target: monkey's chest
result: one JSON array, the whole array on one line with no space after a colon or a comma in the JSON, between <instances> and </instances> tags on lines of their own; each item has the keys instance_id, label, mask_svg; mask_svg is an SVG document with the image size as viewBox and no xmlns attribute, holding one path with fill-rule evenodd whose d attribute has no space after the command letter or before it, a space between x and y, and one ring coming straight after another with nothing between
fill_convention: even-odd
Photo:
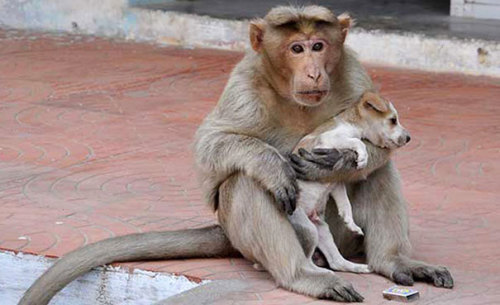
<instances>
[{"instance_id":1,"label":"monkey's chest","mask_svg":"<svg viewBox=\"0 0 500 305\"><path fill-rule=\"evenodd\" d=\"M282 153L291 153L295 147L303 137L312 132L323 122L321 117L310 115L311 114L295 115L292 114L288 117L284 116L270 124L271 128L264 132L267 142L276 148Z\"/></svg>"},{"instance_id":2,"label":"monkey's chest","mask_svg":"<svg viewBox=\"0 0 500 305\"><path fill-rule=\"evenodd\" d=\"M302 138L302 134L298 134L296 131L292 131L288 129L282 128L275 128L275 129L264 132L264 141L277 149L282 154L288 154L292 152L294 148L300 140Z\"/></svg>"}]
</instances>

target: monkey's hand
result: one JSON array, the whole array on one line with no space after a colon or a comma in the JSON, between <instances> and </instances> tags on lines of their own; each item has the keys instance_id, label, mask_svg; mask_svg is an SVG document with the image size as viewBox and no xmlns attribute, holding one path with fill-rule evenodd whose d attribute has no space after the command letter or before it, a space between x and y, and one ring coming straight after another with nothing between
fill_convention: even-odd
<instances>
[{"instance_id":1,"label":"monkey's hand","mask_svg":"<svg viewBox=\"0 0 500 305\"><path fill-rule=\"evenodd\" d=\"M260 173L265 173L263 176L259 177L261 181L268 189L272 193L279 208L290 215L292 215L296 207L297 195L298 188L296 174L291 164L285 159L281 157L281 161L278 161L278 164L274 163L262 163ZM275 164L279 166L271 166Z\"/></svg>"},{"instance_id":2,"label":"monkey's hand","mask_svg":"<svg viewBox=\"0 0 500 305\"><path fill-rule=\"evenodd\" d=\"M297 179L314 181L323 180L328 178L334 176L336 172L343 170L351 170L357 168L357 154L355 151L348 149L313 149L311 153L301 148L298 152L299 155L291 154L291 163L297 175Z\"/></svg>"}]
</instances>

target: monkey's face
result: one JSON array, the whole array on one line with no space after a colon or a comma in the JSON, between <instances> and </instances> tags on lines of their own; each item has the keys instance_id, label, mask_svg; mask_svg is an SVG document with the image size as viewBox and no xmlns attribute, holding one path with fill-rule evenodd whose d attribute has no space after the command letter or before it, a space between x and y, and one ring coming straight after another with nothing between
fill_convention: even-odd
<instances>
[{"instance_id":1,"label":"monkey's face","mask_svg":"<svg viewBox=\"0 0 500 305\"><path fill-rule=\"evenodd\" d=\"M358 109L362 119L364 120L365 137L373 144L383 148L394 149L401 147L408 143L411 138L409 132L402 126L398 116L398 114L393 104L376 94L370 92L363 95Z\"/></svg>"},{"instance_id":2,"label":"monkey's face","mask_svg":"<svg viewBox=\"0 0 500 305\"><path fill-rule=\"evenodd\" d=\"M332 75L339 61L342 50L341 32L339 27L330 26L326 29L318 30L314 29L307 33L293 29L283 29L272 31L268 37L264 36L264 50L269 65L274 69L273 80L281 95L302 106L313 107L321 104L329 97ZM266 39L269 37L274 39Z\"/></svg>"},{"instance_id":3,"label":"monkey's face","mask_svg":"<svg viewBox=\"0 0 500 305\"><path fill-rule=\"evenodd\" d=\"M250 24L250 42L254 50L261 55L263 69L265 76L279 95L302 106L313 107L319 105L327 99L330 93L331 79L341 57L343 46L347 32L352 22L349 16L345 14L337 17L328 9L316 6L309 6L300 9L298 13L283 7L278 7L270 11L264 19L256 20Z\"/></svg>"},{"instance_id":4,"label":"monkey's face","mask_svg":"<svg viewBox=\"0 0 500 305\"><path fill-rule=\"evenodd\" d=\"M284 57L285 63L288 67L290 79L289 80L289 89L292 99L297 103L304 106L316 106L321 104L326 98L330 91L330 76L334 68L338 61L340 50L328 40L320 36L316 36L309 37L300 37L301 39L293 39L286 47Z\"/></svg>"}]
</instances>

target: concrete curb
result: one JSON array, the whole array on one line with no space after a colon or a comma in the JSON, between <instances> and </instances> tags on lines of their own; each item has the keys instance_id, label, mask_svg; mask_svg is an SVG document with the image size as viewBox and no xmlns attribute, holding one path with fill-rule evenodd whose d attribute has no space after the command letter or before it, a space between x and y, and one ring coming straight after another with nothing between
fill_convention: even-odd
<instances>
[{"instance_id":1,"label":"concrete curb","mask_svg":"<svg viewBox=\"0 0 500 305\"><path fill-rule=\"evenodd\" d=\"M15 28L53 30L122 38L135 41L145 41L165 45L178 45L186 47L207 47L242 51L248 47L248 21L223 20L209 17L171 12L154 11L134 8L129 8L127 0L112 0L102 1L94 0L82 1L60 0L0 0L0 24ZM468 40L444 38L435 38L413 33L394 33L353 29L348 37L347 43L358 52L360 60L371 63L442 72L458 72L479 75L500 76L500 42L477 40Z\"/></svg>"},{"instance_id":2,"label":"concrete curb","mask_svg":"<svg viewBox=\"0 0 500 305\"><path fill-rule=\"evenodd\" d=\"M183 276L177 276L165 273L154 272L137 269L129 270L119 267L107 266L96 268L72 282L54 297L50 304L55 305L71 304L76 305L92 304L99 305L113 304L132 305L144 305L151 304L197 287L209 282L195 283ZM55 260L44 257L6 251L0 251L0 261L2 268L0 268L0 296L1 304L17 304L24 293L30 286Z\"/></svg>"}]
</instances>

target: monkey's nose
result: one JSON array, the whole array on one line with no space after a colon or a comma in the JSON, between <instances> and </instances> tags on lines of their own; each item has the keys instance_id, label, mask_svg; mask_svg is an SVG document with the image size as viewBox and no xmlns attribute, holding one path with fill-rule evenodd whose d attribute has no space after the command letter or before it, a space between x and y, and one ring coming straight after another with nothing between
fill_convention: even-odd
<instances>
[{"instance_id":1,"label":"monkey's nose","mask_svg":"<svg viewBox=\"0 0 500 305\"><path fill-rule=\"evenodd\" d=\"M318 81L321 75L320 73L308 73L307 77L308 75L308 79L309 78L315 81L316 82Z\"/></svg>"}]
</instances>

